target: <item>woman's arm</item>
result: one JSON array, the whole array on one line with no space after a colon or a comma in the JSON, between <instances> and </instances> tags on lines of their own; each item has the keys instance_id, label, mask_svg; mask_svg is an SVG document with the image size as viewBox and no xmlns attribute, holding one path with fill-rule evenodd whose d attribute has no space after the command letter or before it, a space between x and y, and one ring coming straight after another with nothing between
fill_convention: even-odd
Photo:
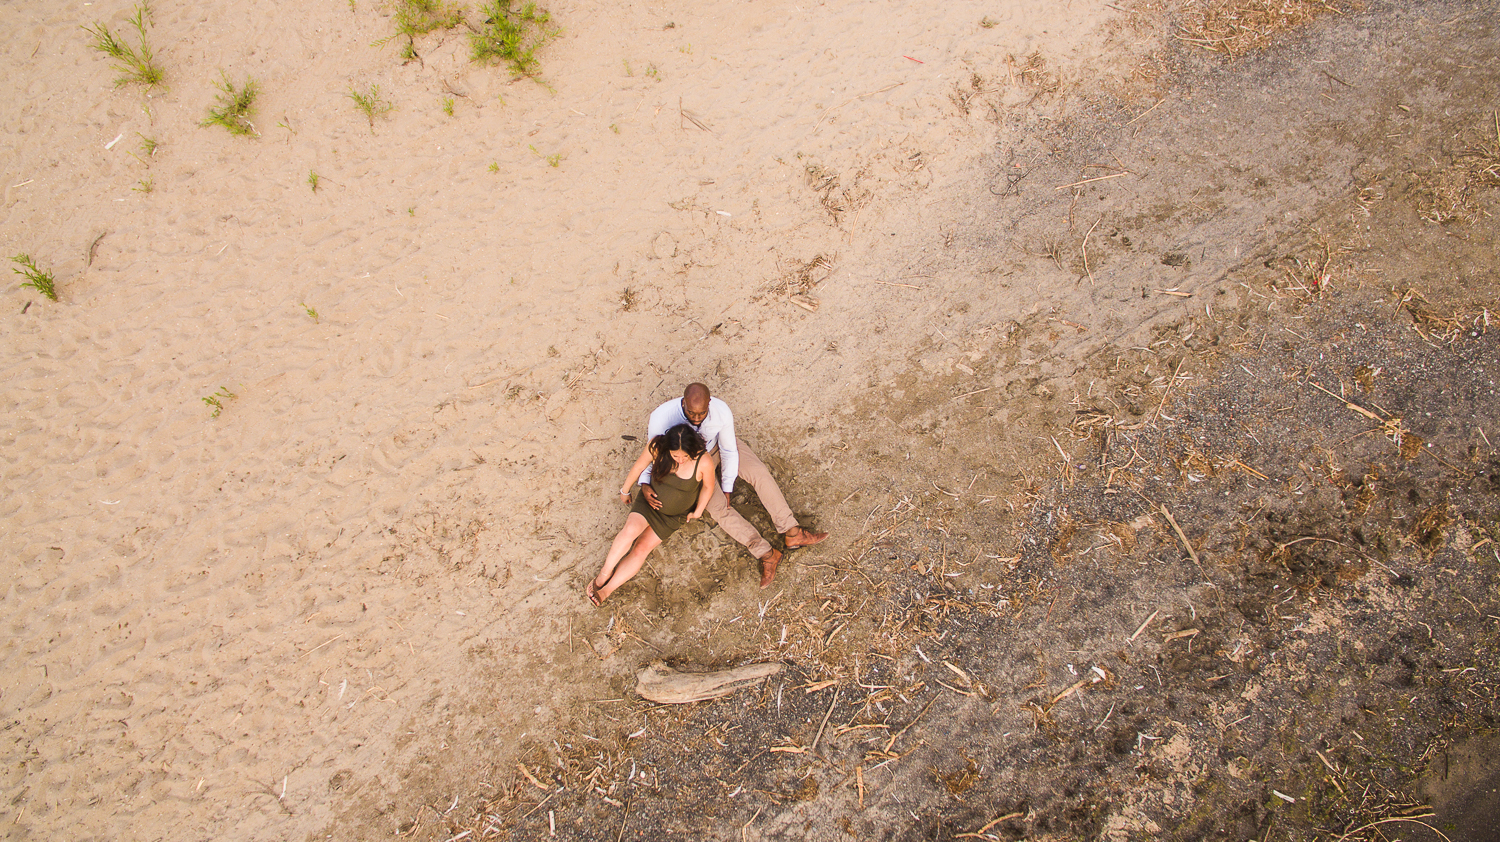
<instances>
[{"instance_id":1,"label":"woman's arm","mask_svg":"<svg viewBox=\"0 0 1500 842\"><path fill-rule=\"evenodd\" d=\"M699 518L703 514L714 491L715 473L716 467L712 459L704 459L699 462L697 477L700 483L700 489L694 510L687 515L688 520Z\"/></svg>"},{"instance_id":2,"label":"woman's arm","mask_svg":"<svg viewBox=\"0 0 1500 842\"><path fill-rule=\"evenodd\" d=\"M652 456L649 444L633 465L620 491L620 495L628 502L631 489L637 484L641 475L651 463Z\"/></svg>"}]
</instances>

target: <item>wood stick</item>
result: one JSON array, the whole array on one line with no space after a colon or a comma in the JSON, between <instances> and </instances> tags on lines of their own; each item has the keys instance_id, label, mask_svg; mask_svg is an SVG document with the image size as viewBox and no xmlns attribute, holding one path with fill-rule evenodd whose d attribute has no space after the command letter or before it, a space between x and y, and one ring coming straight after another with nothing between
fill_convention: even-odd
<instances>
[{"instance_id":1,"label":"wood stick","mask_svg":"<svg viewBox=\"0 0 1500 842\"><path fill-rule=\"evenodd\" d=\"M1169 523L1179 539L1186 548L1195 564L1201 568L1201 562L1195 550L1168 509L1165 504L1161 504L1161 511Z\"/></svg>"},{"instance_id":2,"label":"wood stick","mask_svg":"<svg viewBox=\"0 0 1500 842\"><path fill-rule=\"evenodd\" d=\"M1075 187L1094 182L1124 176L1132 173L1126 171L1087 179L1080 181L1055 187L1055 191Z\"/></svg>"},{"instance_id":3,"label":"wood stick","mask_svg":"<svg viewBox=\"0 0 1500 842\"><path fill-rule=\"evenodd\" d=\"M1166 100L1164 98L1141 114L1126 123L1127 126L1132 125L1149 114L1162 104Z\"/></svg>"},{"instance_id":4,"label":"wood stick","mask_svg":"<svg viewBox=\"0 0 1500 842\"><path fill-rule=\"evenodd\" d=\"M620 827L616 837L616 842L620 842L622 838L627 823L631 799L627 796L625 804Z\"/></svg>"},{"instance_id":5,"label":"wood stick","mask_svg":"<svg viewBox=\"0 0 1500 842\"><path fill-rule=\"evenodd\" d=\"M1096 285L1090 266L1087 253L1087 244L1089 237L1102 219L1102 215L1090 228L1086 233L1081 246L1081 250L1086 272L1090 281L1091 287Z\"/></svg>"},{"instance_id":6,"label":"wood stick","mask_svg":"<svg viewBox=\"0 0 1500 842\"><path fill-rule=\"evenodd\" d=\"M1153 422L1159 417L1174 385L1181 368L1185 361L1185 357L1179 361L1175 369L1172 377L1167 385L1162 399L1152 417Z\"/></svg>"},{"instance_id":7,"label":"wood stick","mask_svg":"<svg viewBox=\"0 0 1500 842\"><path fill-rule=\"evenodd\" d=\"M884 750L886 753L890 753L891 749L899 738L922 718L939 697L935 695L918 715L905 727L890 738Z\"/></svg>"},{"instance_id":8,"label":"wood stick","mask_svg":"<svg viewBox=\"0 0 1500 842\"><path fill-rule=\"evenodd\" d=\"M816 753L817 747L841 691L841 688L835 688L835 692L815 738L809 750Z\"/></svg>"},{"instance_id":9,"label":"wood stick","mask_svg":"<svg viewBox=\"0 0 1500 842\"><path fill-rule=\"evenodd\" d=\"M1145 630L1149 624L1155 620L1159 614L1159 609L1151 613L1140 625L1132 635L1127 639L1127 643L1133 642Z\"/></svg>"},{"instance_id":10,"label":"wood stick","mask_svg":"<svg viewBox=\"0 0 1500 842\"><path fill-rule=\"evenodd\" d=\"M814 129L815 131L827 117L835 111L853 102L889 91L904 84L904 82L898 82L876 91L856 96L829 109L825 110L823 114L815 124Z\"/></svg>"},{"instance_id":11,"label":"wood stick","mask_svg":"<svg viewBox=\"0 0 1500 842\"><path fill-rule=\"evenodd\" d=\"M1092 679L1092 675L1085 675L1084 677L1057 695L1050 701L1049 706L1054 706L1060 701L1078 690L1089 683Z\"/></svg>"},{"instance_id":12,"label":"wood stick","mask_svg":"<svg viewBox=\"0 0 1500 842\"><path fill-rule=\"evenodd\" d=\"M551 792L550 788L542 784L523 764L517 763L516 767L528 781L544 792Z\"/></svg>"},{"instance_id":13,"label":"wood stick","mask_svg":"<svg viewBox=\"0 0 1500 842\"><path fill-rule=\"evenodd\" d=\"M309 650L303 654L304 657L345 636L344 632Z\"/></svg>"},{"instance_id":14,"label":"wood stick","mask_svg":"<svg viewBox=\"0 0 1500 842\"><path fill-rule=\"evenodd\" d=\"M1378 423L1384 424L1385 420L1378 415L1366 409L1355 404L1323 387L1317 383L1312 381L1308 381L1309 385L1341 402L1348 408Z\"/></svg>"},{"instance_id":15,"label":"wood stick","mask_svg":"<svg viewBox=\"0 0 1500 842\"><path fill-rule=\"evenodd\" d=\"M746 824L742 826L741 831L742 842L747 842L747 831L749 826L755 821L764 809L764 805L761 805L752 817Z\"/></svg>"}]
</instances>

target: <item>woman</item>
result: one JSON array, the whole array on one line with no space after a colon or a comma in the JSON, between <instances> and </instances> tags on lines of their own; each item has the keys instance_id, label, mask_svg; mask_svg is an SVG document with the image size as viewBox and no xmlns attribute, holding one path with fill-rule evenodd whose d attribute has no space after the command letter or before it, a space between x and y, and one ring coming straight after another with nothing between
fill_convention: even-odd
<instances>
[{"instance_id":1,"label":"woman","mask_svg":"<svg viewBox=\"0 0 1500 842\"><path fill-rule=\"evenodd\" d=\"M714 459L705 457L704 439L688 424L679 424L653 439L634 464L620 492L623 502L629 502L631 492L648 464L651 468L651 486L661 503L660 509L653 509L642 494L637 494L624 526L614 539L601 571L585 588L590 601L597 607L623 584L635 576L652 550L688 521L700 517L707 506L716 481Z\"/></svg>"}]
</instances>

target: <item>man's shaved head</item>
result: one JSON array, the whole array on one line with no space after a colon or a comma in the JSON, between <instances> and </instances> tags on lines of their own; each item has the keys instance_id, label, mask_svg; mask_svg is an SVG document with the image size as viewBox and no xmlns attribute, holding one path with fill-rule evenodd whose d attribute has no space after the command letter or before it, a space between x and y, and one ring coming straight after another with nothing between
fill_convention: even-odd
<instances>
[{"instance_id":1,"label":"man's shaved head","mask_svg":"<svg viewBox=\"0 0 1500 842\"><path fill-rule=\"evenodd\" d=\"M694 424L699 424L706 417L710 403L710 391L706 385L694 382L688 385L683 393L682 404L684 412Z\"/></svg>"}]
</instances>

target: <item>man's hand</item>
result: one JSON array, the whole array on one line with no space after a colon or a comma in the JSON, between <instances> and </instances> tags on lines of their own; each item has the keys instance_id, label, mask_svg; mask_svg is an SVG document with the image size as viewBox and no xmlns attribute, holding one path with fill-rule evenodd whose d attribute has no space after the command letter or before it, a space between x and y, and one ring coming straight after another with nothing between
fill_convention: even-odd
<instances>
[{"instance_id":1,"label":"man's hand","mask_svg":"<svg viewBox=\"0 0 1500 842\"><path fill-rule=\"evenodd\" d=\"M734 489L730 488L732 489L723 492L727 504L732 505Z\"/></svg>"},{"instance_id":2,"label":"man's hand","mask_svg":"<svg viewBox=\"0 0 1500 842\"><path fill-rule=\"evenodd\" d=\"M644 496L650 506L655 510L660 510L662 506L660 499L654 490L650 485L642 485L642 491Z\"/></svg>"}]
</instances>

